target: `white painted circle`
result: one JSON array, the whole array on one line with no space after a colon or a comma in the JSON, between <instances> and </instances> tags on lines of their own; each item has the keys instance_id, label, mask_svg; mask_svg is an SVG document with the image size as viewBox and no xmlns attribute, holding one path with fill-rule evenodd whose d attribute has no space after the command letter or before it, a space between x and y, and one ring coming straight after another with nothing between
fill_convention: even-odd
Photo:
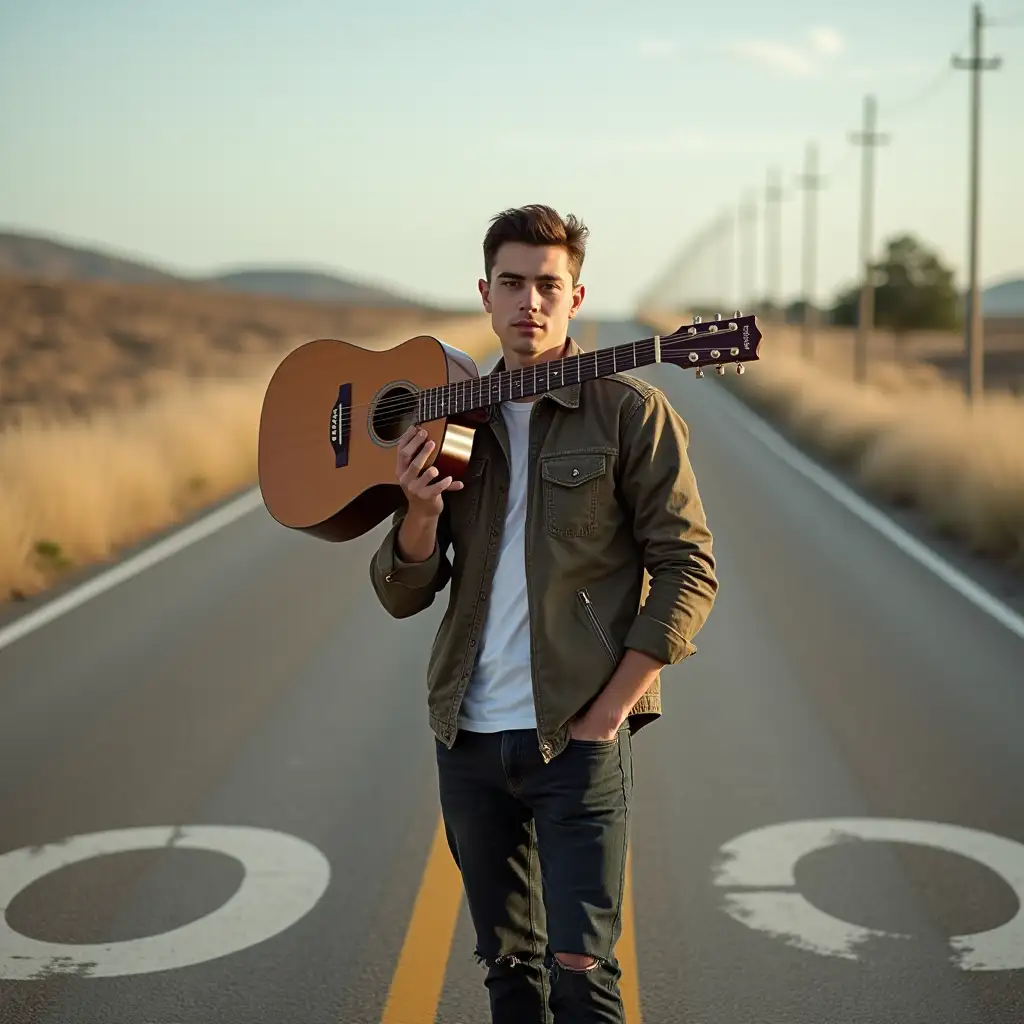
<instances>
[{"instance_id":1,"label":"white painted circle","mask_svg":"<svg viewBox=\"0 0 1024 1024\"><path fill-rule=\"evenodd\" d=\"M155 826L79 835L41 847L27 847L0 855L0 979L28 980L60 973L102 978L177 969L229 955L268 939L290 927L312 909L326 890L330 877L330 863L316 847L296 837L271 830L241 826ZM240 887L225 904L206 916L162 934L103 944L72 944L41 941L11 929L6 920L6 909L24 888L56 870L94 857L123 852L164 848L200 850L225 854L240 861L245 871Z\"/></svg>"},{"instance_id":2,"label":"white painted circle","mask_svg":"<svg viewBox=\"0 0 1024 1024\"><path fill-rule=\"evenodd\" d=\"M973 859L999 875L1012 889L1019 903L1016 915L1004 924L982 932L956 935L949 938L951 965L966 971L1024 970L1024 844L992 834L952 824L902 819L838 818L788 822L757 829L730 840L721 849L722 859L713 874L715 885L771 889L795 885L795 866L802 856L855 840L902 842L932 847ZM857 961L859 948L878 938L912 941L913 936L863 927L822 912L798 892L754 891L732 892L726 895L724 909L735 919L801 950Z\"/></svg>"}]
</instances>

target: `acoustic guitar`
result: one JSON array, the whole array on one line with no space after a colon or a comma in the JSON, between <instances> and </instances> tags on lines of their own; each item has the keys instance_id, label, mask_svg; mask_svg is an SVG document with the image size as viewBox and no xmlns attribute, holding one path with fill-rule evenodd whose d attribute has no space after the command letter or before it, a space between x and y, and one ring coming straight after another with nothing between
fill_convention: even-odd
<instances>
[{"instance_id":1,"label":"acoustic guitar","mask_svg":"<svg viewBox=\"0 0 1024 1024\"><path fill-rule=\"evenodd\" d=\"M722 319L720 314L705 324L699 318L667 335L658 335L518 369L480 375L470 355L430 335L415 336L387 350L369 350L337 339L319 338L299 346L284 358L269 381L262 406L258 442L258 477L264 503L271 516L282 525L334 543L355 538L374 528L404 504L404 495L396 480L396 442L413 423L423 425L435 446L432 461L441 475L460 479L470 459L475 430L488 419L490 407L508 400L536 395L581 382L664 362L695 371L702 378L704 366L715 366L720 375L730 363L742 374L746 362L758 360L761 337L754 314Z\"/></svg>"}]
</instances>

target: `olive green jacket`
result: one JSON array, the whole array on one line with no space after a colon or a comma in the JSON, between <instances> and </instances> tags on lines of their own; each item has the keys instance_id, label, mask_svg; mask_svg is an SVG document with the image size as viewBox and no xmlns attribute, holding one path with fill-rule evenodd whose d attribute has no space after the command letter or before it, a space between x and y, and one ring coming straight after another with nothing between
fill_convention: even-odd
<instances>
[{"instance_id":1,"label":"olive green jacket","mask_svg":"<svg viewBox=\"0 0 1024 1024\"><path fill-rule=\"evenodd\" d=\"M551 391L535 400L530 419L530 449L525 541L534 697L541 753L546 761L560 754L569 741L569 720L586 709L606 684L628 646L667 664L676 664L696 651L692 640L709 615L718 587L710 533L687 451L689 430L661 390L633 376L618 373ZM385 610L398 619L427 609L446 584L451 587L449 604L434 640L427 669L429 721L437 738L450 747L455 741L460 706L479 650L506 509L509 480L509 438L499 407L491 406L488 422L477 429L463 490L446 493L435 550L424 563L406 563L397 555L396 540L405 509L400 509L369 567L372 585ZM633 732L662 714L660 676L629 713ZM647 599L641 607L645 568L651 577ZM583 351L570 338L566 356Z\"/></svg>"}]
</instances>

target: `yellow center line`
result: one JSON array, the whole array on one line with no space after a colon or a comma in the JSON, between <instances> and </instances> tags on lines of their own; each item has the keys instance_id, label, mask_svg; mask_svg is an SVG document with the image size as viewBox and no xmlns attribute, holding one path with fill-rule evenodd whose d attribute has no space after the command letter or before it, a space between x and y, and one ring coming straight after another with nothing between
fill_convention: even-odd
<instances>
[{"instance_id":1,"label":"yellow center line","mask_svg":"<svg viewBox=\"0 0 1024 1024\"><path fill-rule=\"evenodd\" d=\"M462 879L448 849L442 818L439 819L388 995L380 1024L435 1024L447 970L455 929L463 901ZM622 933L616 949L623 975L620 984L627 1024L642 1024L640 1007L632 882L632 855L627 854L626 880L622 921Z\"/></svg>"},{"instance_id":2,"label":"yellow center line","mask_svg":"<svg viewBox=\"0 0 1024 1024\"><path fill-rule=\"evenodd\" d=\"M616 947L616 952L622 972L620 983L620 991L623 1002L626 1024L642 1024L640 1000L632 876L632 858L631 849L627 849L626 880L624 889L622 919L622 932Z\"/></svg>"},{"instance_id":3,"label":"yellow center line","mask_svg":"<svg viewBox=\"0 0 1024 1024\"><path fill-rule=\"evenodd\" d=\"M380 1024L434 1024L446 974L450 951L463 896L462 878L447 846L443 820L439 819L383 1014Z\"/></svg>"}]
</instances>

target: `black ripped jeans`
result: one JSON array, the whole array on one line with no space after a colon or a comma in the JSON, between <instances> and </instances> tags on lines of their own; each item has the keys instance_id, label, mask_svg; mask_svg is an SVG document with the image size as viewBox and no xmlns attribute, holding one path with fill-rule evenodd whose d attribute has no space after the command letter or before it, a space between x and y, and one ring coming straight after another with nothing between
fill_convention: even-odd
<instances>
[{"instance_id":1,"label":"black ripped jeans","mask_svg":"<svg viewBox=\"0 0 1024 1024\"><path fill-rule=\"evenodd\" d=\"M624 1014L618 983L622 972L613 952L621 930L630 801L633 783L631 738L625 725L613 741L597 742L571 740L565 750L545 765L533 729L487 734L460 731L451 750L436 741L440 799L450 850L459 868L477 938L476 957L484 964L493 1024L624 1024ZM557 953L582 954L598 961L591 971L570 970L555 960Z\"/></svg>"}]
</instances>

